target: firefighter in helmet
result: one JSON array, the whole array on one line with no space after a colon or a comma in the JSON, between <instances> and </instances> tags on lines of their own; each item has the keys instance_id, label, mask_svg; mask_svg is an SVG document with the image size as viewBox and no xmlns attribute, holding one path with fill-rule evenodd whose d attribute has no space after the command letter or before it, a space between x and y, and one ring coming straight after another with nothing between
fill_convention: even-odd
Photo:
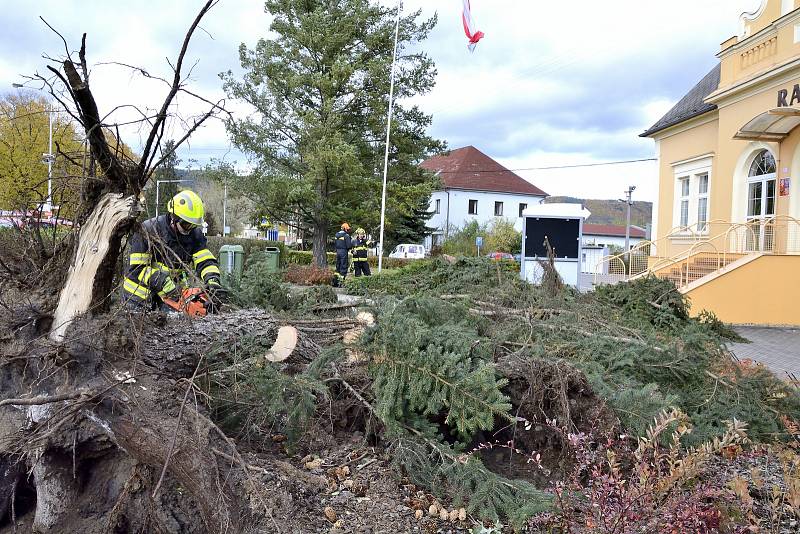
<instances>
[{"instance_id":1,"label":"firefighter in helmet","mask_svg":"<svg viewBox=\"0 0 800 534\"><path fill-rule=\"evenodd\" d=\"M188 190L178 192L169 202L166 214L147 220L131 238L129 264L123 283L123 299L129 307L144 309L160 309L164 298L176 298L180 293L182 285L192 285L187 270L191 270L203 284L212 302L219 305L226 295L220 283L220 270L217 260L207 246L207 240L202 231L204 212L203 202L197 194Z\"/></svg>"},{"instance_id":2,"label":"firefighter in helmet","mask_svg":"<svg viewBox=\"0 0 800 534\"><path fill-rule=\"evenodd\" d=\"M374 247L374 244L368 241L366 233L363 228L358 228L355 233L355 239L353 242L353 259L355 275L357 277L371 275L368 259L368 249Z\"/></svg>"},{"instance_id":3,"label":"firefighter in helmet","mask_svg":"<svg viewBox=\"0 0 800 534\"><path fill-rule=\"evenodd\" d=\"M338 285L342 285L345 279L349 269L348 253L352 247L352 240L349 234L350 225L346 222L341 225L340 231L335 234L335 244L337 281Z\"/></svg>"}]
</instances>

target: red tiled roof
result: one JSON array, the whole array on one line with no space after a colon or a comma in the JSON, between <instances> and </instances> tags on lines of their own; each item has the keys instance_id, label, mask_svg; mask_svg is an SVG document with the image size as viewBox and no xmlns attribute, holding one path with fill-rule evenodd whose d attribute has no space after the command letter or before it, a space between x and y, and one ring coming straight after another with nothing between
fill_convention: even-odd
<instances>
[{"instance_id":1,"label":"red tiled roof","mask_svg":"<svg viewBox=\"0 0 800 534\"><path fill-rule=\"evenodd\" d=\"M608 236L617 237L625 237L627 227L614 225L590 224L583 224L583 234L586 235ZM631 225L630 235L631 237L640 238L645 238L646 234L645 230Z\"/></svg>"},{"instance_id":2,"label":"red tiled roof","mask_svg":"<svg viewBox=\"0 0 800 534\"><path fill-rule=\"evenodd\" d=\"M474 147L469 146L453 150L446 154L432 157L421 164L421 167L430 171L438 172L444 188L522 194L526 195L549 196L545 192L503 166Z\"/></svg>"}]
</instances>

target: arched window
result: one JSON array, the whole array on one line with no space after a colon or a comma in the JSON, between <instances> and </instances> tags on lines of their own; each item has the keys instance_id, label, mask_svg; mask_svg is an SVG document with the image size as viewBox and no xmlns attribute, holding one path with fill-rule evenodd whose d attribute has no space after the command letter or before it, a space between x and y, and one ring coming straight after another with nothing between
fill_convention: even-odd
<instances>
[{"instance_id":1,"label":"arched window","mask_svg":"<svg viewBox=\"0 0 800 534\"><path fill-rule=\"evenodd\" d=\"M750 167L748 175L747 208L747 220L752 231L748 233L747 242L748 250L770 251L773 244L773 226L765 222L775 216L776 198L776 163L773 155L767 149L763 149L757 153Z\"/></svg>"},{"instance_id":2,"label":"arched window","mask_svg":"<svg viewBox=\"0 0 800 534\"><path fill-rule=\"evenodd\" d=\"M776 163L773 155L768 150L764 149L759 152L753 161L750 168L748 176L753 177L762 176L776 173Z\"/></svg>"}]
</instances>

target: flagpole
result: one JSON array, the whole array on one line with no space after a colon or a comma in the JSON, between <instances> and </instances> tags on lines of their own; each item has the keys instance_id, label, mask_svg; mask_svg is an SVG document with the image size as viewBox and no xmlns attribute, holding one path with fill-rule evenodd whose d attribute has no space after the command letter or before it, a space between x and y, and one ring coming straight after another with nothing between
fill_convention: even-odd
<instances>
[{"instance_id":1,"label":"flagpole","mask_svg":"<svg viewBox=\"0 0 800 534\"><path fill-rule=\"evenodd\" d=\"M395 32L392 64L391 68L389 102L387 120L384 168L382 192L380 227L380 237L378 251L378 272L380 273L382 269L383 248L384 240L385 213L386 207L389 149L391 125L393 106L393 97L395 77L395 67L397 55L397 50L402 0L399 0L397 6L397 14Z\"/></svg>"}]
</instances>

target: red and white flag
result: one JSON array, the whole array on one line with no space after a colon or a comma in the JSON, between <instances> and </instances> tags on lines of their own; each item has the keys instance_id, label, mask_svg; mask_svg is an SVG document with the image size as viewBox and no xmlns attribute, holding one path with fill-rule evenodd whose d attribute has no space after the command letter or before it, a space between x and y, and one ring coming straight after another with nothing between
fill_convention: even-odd
<instances>
[{"instance_id":1,"label":"red and white flag","mask_svg":"<svg viewBox=\"0 0 800 534\"><path fill-rule=\"evenodd\" d=\"M473 52L478 42L484 37L484 33L477 30L471 13L470 0L463 0L463 8L462 19L466 36L468 37L469 41L468 47L471 52Z\"/></svg>"}]
</instances>

